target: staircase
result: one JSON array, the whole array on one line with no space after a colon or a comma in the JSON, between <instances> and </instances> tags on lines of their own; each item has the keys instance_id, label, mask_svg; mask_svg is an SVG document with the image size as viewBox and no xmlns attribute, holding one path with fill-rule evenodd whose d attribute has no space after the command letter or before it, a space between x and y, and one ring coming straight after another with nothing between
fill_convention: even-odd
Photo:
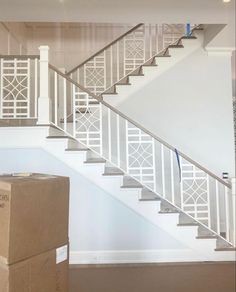
<instances>
[{"instance_id":1,"label":"staircase","mask_svg":"<svg viewBox=\"0 0 236 292\"><path fill-rule=\"evenodd\" d=\"M197 41L193 33L200 28L194 28L191 35L187 36L178 35L177 40L172 37L169 44L160 52L157 45L153 50L153 27L140 24L106 48L66 75L48 63L48 47L42 46L40 50L40 56L1 56L0 118L1 147L41 147L79 172L156 225L167 231L174 237L188 246L196 255L196 260L235 260L235 197L232 193L231 184L221 179L120 112L104 100L104 96L113 95L124 86L133 87L132 78L145 78L145 74L151 75L156 73L144 71L149 68L156 69L159 60L168 60L169 64L164 66L162 70L166 70L171 64L170 52L184 49L185 41ZM128 45L129 50L148 44L152 44L144 55L135 53L131 59L120 52L122 45ZM103 83L92 78L88 83L86 73L97 72L106 73L102 80L107 80ZM115 52L118 62L114 62L114 56L106 52ZM107 65L107 59L103 56L110 56L111 63ZM106 69L98 70L102 64L106 64ZM182 59L175 57L176 62ZM148 35L142 33L148 31Z\"/></svg>"},{"instance_id":2,"label":"staircase","mask_svg":"<svg viewBox=\"0 0 236 292\"><path fill-rule=\"evenodd\" d=\"M86 88L97 96L112 93L116 94L116 89L120 86L128 84L128 86L130 77L143 76L143 69L146 67L151 67L156 66L156 62L155 58L161 59L170 57L169 51L173 48L183 48L182 41L196 38L192 35L185 36L185 26L181 24L179 25L170 25L166 24L162 25L149 25L140 23L110 43L86 60L69 71L67 74L69 76L78 83ZM201 29L198 27L194 27L194 31Z\"/></svg>"}]
</instances>

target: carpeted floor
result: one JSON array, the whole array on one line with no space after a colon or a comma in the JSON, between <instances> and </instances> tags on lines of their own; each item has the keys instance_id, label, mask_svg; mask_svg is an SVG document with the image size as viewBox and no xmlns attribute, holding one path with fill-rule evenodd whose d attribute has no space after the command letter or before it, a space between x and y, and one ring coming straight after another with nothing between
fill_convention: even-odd
<instances>
[{"instance_id":1,"label":"carpeted floor","mask_svg":"<svg viewBox=\"0 0 236 292\"><path fill-rule=\"evenodd\" d=\"M93 265L75 266L70 266L70 292L235 292L235 263L174 263L170 264L122 265L101 265L97 266Z\"/></svg>"}]
</instances>

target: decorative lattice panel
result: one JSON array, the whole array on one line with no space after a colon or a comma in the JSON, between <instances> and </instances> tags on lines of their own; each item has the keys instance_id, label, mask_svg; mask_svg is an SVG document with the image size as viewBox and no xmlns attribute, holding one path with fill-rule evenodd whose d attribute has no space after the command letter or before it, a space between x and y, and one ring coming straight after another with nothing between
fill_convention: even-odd
<instances>
[{"instance_id":1,"label":"decorative lattice panel","mask_svg":"<svg viewBox=\"0 0 236 292\"><path fill-rule=\"evenodd\" d=\"M143 64L145 60L145 26L142 26L133 32L127 35L124 39L124 57L125 75L137 68L139 66Z\"/></svg>"},{"instance_id":2,"label":"decorative lattice panel","mask_svg":"<svg viewBox=\"0 0 236 292\"><path fill-rule=\"evenodd\" d=\"M160 47L165 48L166 48L171 44L178 40L185 32L185 27L183 24L175 25L169 25L165 24L163 25L162 26L162 34L160 31L160 37L159 37L162 42L162 46L160 43Z\"/></svg>"},{"instance_id":3,"label":"decorative lattice panel","mask_svg":"<svg viewBox=\"0 0 236 292\"><path fill-rule=\"evenodd\" d=\"M126 158L127 164L127 172L139 181L154 190L155 190L155 162L154 143L153 138L143 132L138 128L134 126L127 122L126 125L127 160Z\"/></svg>"},{"instance_id":4,"label":"decorative lattice panel","mask_svg":"<svg viewBox=\"0 0 236 292\"><path fill-rule=\"evenodd\" d=\"M85 145L95 150L96 152L101 153L102 137L102 131L101 127L102 119L101 107L101 103L98 103L96 99L91 98L87 93L74 90L73 95L74 100L73 115L73 124L74 130L73 132L76 138L80 141Z\"/></svg>"},{"instance_id":5,"label":"decorative lattice panel","mask_svg":"<svg viewBox=\"0 0 236 292\"><path fill-rule=\"evenodd\" d=\"M106 67L105 60L105 51L99 55L95 57L84 65L84 86L88 89L93 93L97 95L101 94L106 88L106 78L105 65Z\"/></svg>"},{"instance_id":6,"label":"decorative lattice panel","mask_svg":"<svg viewBox=\"0 0 236 292\"><path fill-rule=\"evenodd\" d=\"M10 59L1 59L1 94L0 98L1 106L1 111L0 113L2 118L28 118L30 114L30 60Z\"/></svg>"},{"instance_id":7,"label":"decorative lattice panel","mask_svg":"<svg viewBox=\"0 0 236 292\"><path fill-rule=\"evenodd\" d=\"M209 225L209 179L208 174L189 163L183 159L181 159L181 191L182 209L187 213L198 220L207 225Z\"/></svg>"}]
</instances>

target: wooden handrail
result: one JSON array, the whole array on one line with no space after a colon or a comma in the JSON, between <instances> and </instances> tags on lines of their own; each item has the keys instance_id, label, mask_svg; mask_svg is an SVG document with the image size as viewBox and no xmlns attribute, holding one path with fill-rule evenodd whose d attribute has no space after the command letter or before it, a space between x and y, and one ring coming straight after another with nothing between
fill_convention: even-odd
<instances>
[{"instance_id":1,"label":"wooden handrail","mask_svg":"<svg viewBox=\"0 0 236 292\"><path fill-rule=\"evenodd\" d=\"M125 37L125 36L129 34L144 24L142 23L139 24L135 26L131 29L126 32L120 36L104 47L97 52L81 63L72 69L68 72L65 74L69 75L71 74L86 63L95 57L108 48L117 42L121 39Z\"/></svg>"},{"instance_id":2,"label":"wooden handrail","mask_svg":"<svg viewBox=\"0 0 236 292\"><path fill-rule=\"evenodd\" d=\"M41 57L38 55L0 55L0 58L9 59L38 59Z\"/></svg>"}]
</instances>

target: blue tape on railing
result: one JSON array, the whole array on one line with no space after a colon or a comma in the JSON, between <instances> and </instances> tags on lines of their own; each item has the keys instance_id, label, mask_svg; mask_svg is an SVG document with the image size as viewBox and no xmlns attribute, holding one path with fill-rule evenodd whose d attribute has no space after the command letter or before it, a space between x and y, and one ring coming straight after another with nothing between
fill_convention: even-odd
<instances>
[{"instance_id":1,"label":"blue tape on railing","mask_svg":"<svg viewBox=\"0 0 236 292\"><path fill-rule=\"evenodd\" d=\"M175 149L175 152L177 160L179 172L179 181L181 184L182 176L180 163L180 159L179 154L177 149Z\"/></svg>"},{"instance_id":2,"label":"blue tape on railing","mask_svg":"<svg viewBox=\"0 0 236 292\"><path fill-rule=\"evenodd\" d=\"M187 36L191 35L191 25L192 24L188 23L186 25L186 34Z\"/></svg>"}]
</instances>

